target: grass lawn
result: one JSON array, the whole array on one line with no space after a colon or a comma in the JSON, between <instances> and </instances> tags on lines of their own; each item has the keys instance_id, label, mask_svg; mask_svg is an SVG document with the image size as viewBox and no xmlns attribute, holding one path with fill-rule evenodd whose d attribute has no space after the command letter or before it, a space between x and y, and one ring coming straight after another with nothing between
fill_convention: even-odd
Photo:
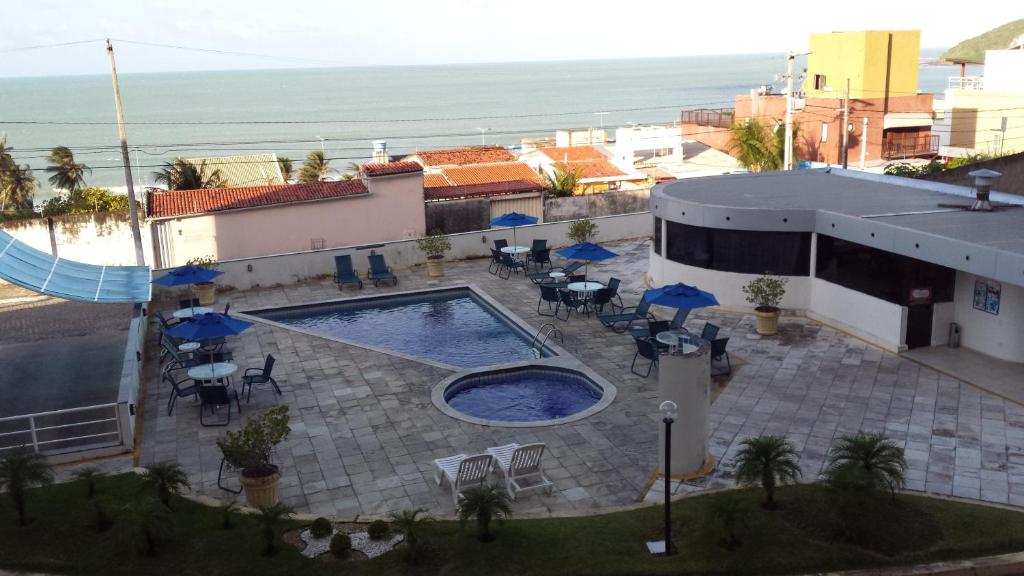
<instances>
[{"instance_id":1,"label":"grass lawn","mask_svg":"<svg viewBox=\"0 0 1024 576\"><path fill-rule=\"evenodd\" d=\"M471 523L463 529L456 522L433 522L423 534L431 552L427 562L409 572L423 574L475 575L590 574L766 574L821 571L924 562L1024 550L1024 513L906 495L899 496L898 503L863 516L871 529L863 546L852 545L836 528L835 507L823 488L807 484L779 490L780 508L772 513L759 508L760 492L752 490L687 498L674 504L674 539L679 550L672 558L650 558L643 543L660 535L661 508L657 506L626 512L571 519L514 520L498 527L498 540L485 544L476 541ZM99 534L94 527L95 512L81 483L69 483L31 492L28 510L34 521L24 529L16 525L13 509L6 495L0 496L0 567L75 574L217 575L348 574L390 574L406 572L400 553L392 553L372 561L329 563L308 560L284 544L277 556L264 558L257 524L243 517L232 530L221 529L221 511L180 499L173 501L174 532L161 543L157 557L146 557L136 551L133 524L123 507L140 495L141 484L137 476L127 474L100 479L97 500L114 519L114 527ZM713 511L716 499L737 498L743 507L736 526L741 545L731 552L721 546L722 528Z\"/></svg>"}]
</instances>

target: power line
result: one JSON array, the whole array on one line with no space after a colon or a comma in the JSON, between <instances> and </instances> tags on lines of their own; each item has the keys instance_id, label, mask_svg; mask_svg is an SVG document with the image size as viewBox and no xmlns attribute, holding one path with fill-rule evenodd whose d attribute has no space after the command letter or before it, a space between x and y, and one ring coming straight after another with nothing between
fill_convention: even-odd
<instances>
[{"instance_id":1,"label":"power line","mask_svg":"<svg viewBox=\"0 0 1024 576\"><path fill-rule=\"evenodd\" d=\"M105 41L102 38L98 39L83 40L50 44L46 44L0 49L0 53L10 53L27 51L51 48L77 45Z\"/></svg>"}]
</instances>

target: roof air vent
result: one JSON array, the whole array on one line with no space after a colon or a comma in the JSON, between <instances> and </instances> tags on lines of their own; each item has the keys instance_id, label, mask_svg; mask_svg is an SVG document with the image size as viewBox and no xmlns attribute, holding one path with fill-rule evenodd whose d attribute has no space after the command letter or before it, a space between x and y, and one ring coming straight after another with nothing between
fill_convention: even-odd
<instances>
[{"instance_id":1,"label":"roof air vent","mask_svg":"<svg viewBox=\"0 0 1024 576\"><path fill-rule=\"evenodd\" d=\"M975 202L971 205L970 210L975 211L992 211L993 207L989 200L989 196L992 185L995 180L1001 176L1001 173L987 169L980 169L968 173L974 178L976 197Z\"/></svg>"}]
</instances>

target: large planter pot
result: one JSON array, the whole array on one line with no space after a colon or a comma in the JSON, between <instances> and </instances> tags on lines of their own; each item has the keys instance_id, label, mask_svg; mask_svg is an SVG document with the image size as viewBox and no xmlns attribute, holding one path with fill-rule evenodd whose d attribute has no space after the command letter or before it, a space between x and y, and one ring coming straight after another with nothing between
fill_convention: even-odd
<instances>
[{"instance_id":1,"label":"large planter pot","mask_svg":"<svg viewBox=\"0 0 1024 576\"><path fill-rule=\"evenodd\" d=\"M778 320L781 312L778 308L770 307L760 307L755 310L755 314L757 318L756 325L756 331L759 335L768 336L776 335L778 331Z\"/></svg>"},{"instance_id":2,"label":"large planter pot","mask_svg":"<svg viewBox=\"0 0 1024 576\"><path fill-rule=\"evenodd\" d=\"M280 472L276 472L268 476L250 477L245 476L244 474L240 475L240 481L244 489L248 506L256 508L273 506L279 502L279 498L278 489L281 476Z\"/></svg>"},{"instance_id":3,"label":"large planter pot","mask_svg":"<svg viewBox=\"0 0 1024 576\"><path fill-rule=\"evenodd\" d=\"M444 275L444 256L430 256L427 260L428 273L430 277L440 277Z\"/></svg>"},{"instance_id":4,"label":"large planter pot","mask_svg":"<svg viewBox=\"0 0 1024 576\"><path fill-rule=\"evenodd\" d=\"M211 282L195 283L195 289L200 305L207 306L215 303L216 297L216 293L215 284Z\"/></svg>"}]
</instances>

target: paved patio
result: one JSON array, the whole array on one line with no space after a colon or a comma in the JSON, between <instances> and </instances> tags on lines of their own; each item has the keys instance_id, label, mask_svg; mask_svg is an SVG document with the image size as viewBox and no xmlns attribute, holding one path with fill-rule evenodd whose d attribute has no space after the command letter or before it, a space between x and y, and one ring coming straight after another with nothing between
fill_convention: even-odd
<instances>
[{"instance_id":1,"label":"paved patio","mask_svg":"<svg viewBox=\"0 0 1024 576\"><path fill-rule=\"evenodd\" d=\"M568 350L619 388L612 406L585 420L547 428L487 428L442 415L429 401L430 387L449 373L440 368L259 323L231 343L239 367L259 366L268 352L279 358L275 373L284 393L282 399L260 390L242 407L246 416L283 402L292 407L292 436L276 455L283 468L282 497L298 511L337 516L377 515L409 507L426 507L436 517L454 514L449 491L433 483L431 461L436 457L475 453L503 443L542 441L549 447L545 469L556 485L553 495L523 495L515 505L516 515L597 511L640 502L655 469L659 424L656 373L646 380L629 373L635 348L630 337L603 328L595 319L574 316L562 327ZM720 463L712 478L678 488L687 490L732 485L733 457L742 439L764 433L787 434L800 450L805 479L815 479L835 436L856 430L883 431L907 448L909 488L1024 505L1024 408L806 319L786 319L778 337L762 339L753 334L754 317L703 311L692 316L687 325L698 330L707 319L721 326L732 353L745 362L712 405L710 449ZM487 273L487 260L448 263L446 278L429 280L425 268L399 271L401 286L340 293L330 280L219 295L221 303L230 300L235 311L458 283L474 283L537 329L551 319L536 315L537 289L523 277L502 280ZM158 383L155 341L147 350L147 373L140 464L176 459L188 470L197 492L223 498L231 496L215 487L220 455L214 442L223 429L199 427L197 408L182 400L171 417L164 412L168 390ZM591 278L621 277L627 305L639 300L648 252L647 242L625 242L611 247L623 256L589 268Z\"/></svg>"}]
</instances>

